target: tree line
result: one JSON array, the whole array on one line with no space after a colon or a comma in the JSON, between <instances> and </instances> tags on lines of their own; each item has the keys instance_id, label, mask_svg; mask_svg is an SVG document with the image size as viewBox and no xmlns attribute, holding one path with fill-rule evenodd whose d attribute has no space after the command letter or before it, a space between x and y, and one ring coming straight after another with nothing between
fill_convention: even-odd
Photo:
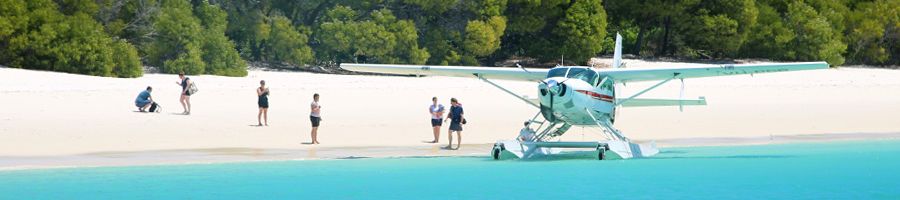
<instances>
[{"instance_id":1,"label":"tree line","mask_svg":"<svg viewBox=\"0 0 900 200\"><path fill-rule=\"evenodd\" d=\"M632 0L628 1L572 0L209 0L0 0L0 64L15 67L114 77L137 77L142 75L144 65L155 67L165 73L211 74L230 76L246 76L248 60L286 67L332 66L344 62L448 65L490 65L498 61L527 58L542 62L556 61L562 57L571 64L585 64L590 57L611 53L616 32L624 36L624 52L641 57L672 57L692 59L727 59L756 58L780 61L803 61L824 60L833 65L856 64L887 66L900 64L900 0Z\"/></svg>"}]
</instances>

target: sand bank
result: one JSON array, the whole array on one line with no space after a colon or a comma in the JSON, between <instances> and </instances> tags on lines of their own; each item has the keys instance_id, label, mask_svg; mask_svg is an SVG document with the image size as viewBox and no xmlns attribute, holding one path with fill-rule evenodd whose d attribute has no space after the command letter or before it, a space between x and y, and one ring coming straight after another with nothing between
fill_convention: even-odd
<instances>
[{"instance_id":1,"label":"sand bank","mask_svg":"<svg viewBox=\"0 0 900 200\"><path fill-rule=\"evenodd\" d=\"M0 164L17 167L16 160L26 158L40 159L66 157L78 160L79 156L117 152L160 152L179 151L194 152L199 149L228 149L295 152L274 159L303 159L302 152L331 152L318 157L372 156L364 153L372 148L389 148L381 156L427 156L485 154L486 144L514 137L523 121L535 115L537 110L478 80L469 78L433 77L350 76L287 72L251 71L248 77L191 76L200 85L200 92L193 97L194 110L191 116L179 115L177 76L153 74L133 79L104 78L60 73L0 68ZM623 108L615 125L632 139L662 141L689 138L760 138L815 134L900 133L900 70L840 68L825 70L693 79L685 80L685 97L706 96L710 105L703 107L686 107L682 113L676 107L642 108ZM464 105L469 125L465 126L463 142L474 146L458 151L441 151L437 145L421 142L432 139L427 110L431 96L437 96L447 106L450 97L457 97ZM301 144L309 141L309 104L313 93L322 94L323 117L320 140L323 144L316 146ZM269 127L256 127L256 88L260 80L266 80L272 91ZM153 97L164 106L163 113L137 113L133 105L134 97L148 85L154 87ZM496 81L514 92L534 97L537 92L534 82ZM678 98L680 83L674 81L644 95L648 97ZM572 128L563 140L591 140L600 137L590 128ZM672 66L676 64L628 60L628 67ZM627 84L625 95L636 92L653 84L653 82ZM148 156L167 161L168 156ZM445 133L439 145L447 145Z\"/></svg>"}]
</instances>

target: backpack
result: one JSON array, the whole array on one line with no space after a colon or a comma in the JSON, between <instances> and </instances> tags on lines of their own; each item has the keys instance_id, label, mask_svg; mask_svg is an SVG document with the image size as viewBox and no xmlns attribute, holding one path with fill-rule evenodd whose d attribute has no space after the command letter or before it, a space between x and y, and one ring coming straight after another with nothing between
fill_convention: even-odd
<instances>
[{"instance_id":1,"label":"backpack","mask_svg":"<svg viewBox=\"0 0 900 200\"><path fill-rule=\"evenodd\" d=\"M197 87L197 83L193 81L192 80L191 85L188 89L190 94L195 94L200 90Z\"/></svg>"},{"instance_id":2,"label":"backpack","mask_svg":"<svg viewBox=\"0 0 900 200\"><path fill-rule=\"evenodd\" d=\"M159 106L156 102L152 102L154 103L151 103L151 105L149 109L149 112L157 112L157 113L161 112L161 106Z\"/></svg>"}]
</instances>

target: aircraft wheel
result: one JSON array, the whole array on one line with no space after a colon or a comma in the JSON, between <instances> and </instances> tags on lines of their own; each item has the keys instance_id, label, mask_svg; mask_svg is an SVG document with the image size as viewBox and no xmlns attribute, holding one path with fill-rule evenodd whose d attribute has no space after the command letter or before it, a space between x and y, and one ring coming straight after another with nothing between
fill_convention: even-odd
<instances>
[{"instance_id":1,"label":"aircraft wheel","mask_svg":"<svg viewBox=\"0 0 900 200\"><path fill-rule=\"evenodd\" d=\"M605 157L605 149L600 149L598 155L598 160L603 160L607 159Z\"/></svg>"},{"instance_id":2,"label":"aircraft wheel","mask_svg":"<svg viewBox=\"0 0 900 200\"><path fill-rule=\"evenodd\" d=\"M499 160L500 158L501 150L498 148L494 148L492 152L492 156L494 160Z\"/></svg>"}]
</instances>

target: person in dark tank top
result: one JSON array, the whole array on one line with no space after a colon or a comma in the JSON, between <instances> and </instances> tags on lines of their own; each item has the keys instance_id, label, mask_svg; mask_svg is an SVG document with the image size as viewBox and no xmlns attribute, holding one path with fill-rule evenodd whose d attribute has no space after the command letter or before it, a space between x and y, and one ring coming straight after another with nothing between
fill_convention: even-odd
<instances>
[{"instance_id":1,"label":"person in dark tank top","mask_svg":"<svg viewBox=\"0 0 900 200\"><path fill-rule=\"evenodd\" d=\"M190 98L191 94L189 88L192 83L189 78L185 76L184 72L182 72L178 74L180 81L175 82L182 87L182 89L180 97L180 102L182 105L184 110L182 114L186 115L190 115L191 107Z\"/></svg>"},{"instance_id":2,"label":"person in dark tank top","mask_svg":"<svg viewBox=\"0 0 900 200\"><path fill-rule=\"evenodd\" d=\"M260 82L260 87L257 88L256 93L257 91L258 101L259 112L258 115L258 126L262 126L264 125L262 120L266 121L265 122L265 126L268 126L267 119L267 111L269 107L268 97L270 93L269 88L266 87L266 83L263 79Z\"/></svg>"},{"instance_id":3,"label":"person in dark tank top","mask_svg":"<svg viewBox=\"0 0 900 200\"><path fill-rule=\"evenodd\" d=\"M465 124L464 112L462 106L456 98L451 98L451 105L450 112L447 117L451 122L450 123L448 134L449 144L444 148L448 149L452 149L452 141L453 137L451 133L456 132L458 137L457 136L458 146L454 149L459 149L461 146L461 140L462 124Z\"/></svg>"}]
</instances>

